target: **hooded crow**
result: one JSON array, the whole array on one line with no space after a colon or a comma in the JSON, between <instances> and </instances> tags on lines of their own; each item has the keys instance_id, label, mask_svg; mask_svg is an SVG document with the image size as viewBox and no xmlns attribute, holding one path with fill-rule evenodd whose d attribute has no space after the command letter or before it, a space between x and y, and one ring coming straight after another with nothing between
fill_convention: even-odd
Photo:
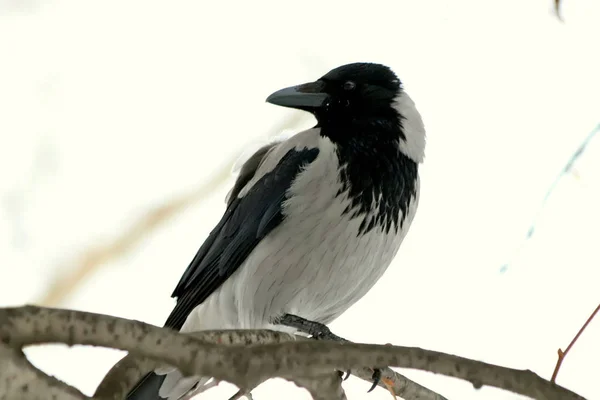
<instances>
[{"instance_id":1,"label":"hooded crow","mask_svg":"<svg viewBox=\"0 0 600 400\"><path fill-rule=\"evenodd\" d=\"M184 332L218 329L276 329L291 332L292 328L276 325L275 320L286 313L324 324L330 323L365 295L382 276L394 258L414 218L419 198L418 166L424 159L425 131L421 117L395 73L388 66L372 63L354 63L335 68L316 81L282 89L270 95L266 102L312 113L318 122L313 128L296 134L286 140L264 146L245 162L227 199L227 207L222 218L206 239L182 276L172 295L178 300L164 326ZM204 385L210 377L185 377L175 368L161 368L145 377L127 396L132 400L179 399Z\"/></svg>"}]
</instances>

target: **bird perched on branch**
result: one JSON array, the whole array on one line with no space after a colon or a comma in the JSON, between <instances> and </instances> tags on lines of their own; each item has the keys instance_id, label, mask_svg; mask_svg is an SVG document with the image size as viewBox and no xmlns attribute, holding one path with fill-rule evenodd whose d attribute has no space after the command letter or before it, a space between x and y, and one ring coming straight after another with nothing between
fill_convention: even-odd
<instances>
[{"instance_id":1,"label":"bird perched on branch","mask_svg":"<svg viewBox=\"0 0 600 400\"><path fill-rule=\"evenodd\" d=\"M384 273L396 254L414 218L419 198L418 166L424 158L425 132L421 117L396 75L387 66L371 63L354 63L335 68L316 81L282 89L270 95L266 102L312 113L318 122L313 128L296 134L289 139L264 146L247 160L227 198L227 208L222 218L201 246L173 292L178 301L164 326L183 332L217 329L291 329L276 325L275 320L286 313L324 324L330 323L366 294ZM200 389L210 377L185 377L174 368L162 368L145 377L128 395L130 400L178 399Z\"/></svg>"}]
</instances>

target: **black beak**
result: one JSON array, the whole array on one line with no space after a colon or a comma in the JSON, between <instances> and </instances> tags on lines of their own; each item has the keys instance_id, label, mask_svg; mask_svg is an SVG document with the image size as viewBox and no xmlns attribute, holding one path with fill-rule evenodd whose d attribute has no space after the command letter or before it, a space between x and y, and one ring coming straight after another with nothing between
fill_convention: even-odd
<instances>
[{"instance_id":1,"label":"black beak","mask_svg":"<svg viewBox=\"0 0 600 400\"><path fill-rule=\"evenodd\" d=\"M324 92L324 83L321 81L317 81L279 90L271 94L266 100L269 103L286 107L308 110L321 107L328 97L328 94Z\"/></svg>"}]
</instances>

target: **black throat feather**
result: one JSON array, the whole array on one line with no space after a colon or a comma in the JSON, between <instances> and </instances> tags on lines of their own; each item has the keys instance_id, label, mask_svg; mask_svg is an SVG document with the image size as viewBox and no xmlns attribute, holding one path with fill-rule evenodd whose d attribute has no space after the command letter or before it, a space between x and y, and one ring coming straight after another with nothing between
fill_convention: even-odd
<instances>
[{"instance_id":1,"label":"black throat feather","mask_svg":"<svg viewBox=\"0 0 600 400\"><path fill-rule=\"evenodd\" d=\"M400 150L399 141L405 138L401 123L403 118L399 114L395 118L355 120L342 126L337 124L321 124L321 134L330 138L337 146L337 154L340 166L339 177L341 187L336 196L341 196L347 192L350 200L349 205L342 214L350 214L352 218L363 218L358 231L359 236L365 234L375 228L379 228L388 234L392 228L396 233L401 229L407 214L411 200L416 196L418 171L418 163L408 157Z\"/></svg>"}]
</instances>

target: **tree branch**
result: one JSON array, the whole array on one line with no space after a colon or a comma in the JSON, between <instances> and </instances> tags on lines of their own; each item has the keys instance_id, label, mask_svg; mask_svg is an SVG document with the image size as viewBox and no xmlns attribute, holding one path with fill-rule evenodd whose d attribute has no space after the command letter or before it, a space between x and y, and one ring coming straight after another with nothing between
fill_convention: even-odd
<instances>
[{"instance_id":1,"label":"tree branch","mask_svg":"<svg viewBox=\"0 0 600 400\"><path fill-rule=\"evenodd\" d=\"M292 380L316 394L322 385L327 385L321 378L331 376L333 370L359 369L366 365L382 368L386 366L424 370L469 381L477 388L487 385L504 389L536 399L559 400L582 400L582 397L560 386L543 379L530 371L506 368L443 353L417 348L386 345L374 345L305 340L291 340L291 336L280 332L266 331L226 331L221 333L238 344L213 344L193 336L135 321L86 312L26 306L0 309L0 341L6 345L16 348L31 344L52 343L79 344L109 347L128 351L138 357L146 358L176 367L185 375L211 376L216 379L231 382L247 393L268 378L281 377ZM11 384L13 377L2 368L0 372L0 387ZM251 344L265 338L276 337L281 339L281 343ZM80 399L67 390L62 390L58 399Z\"/></svg>"},{"instance_id":2,"label":"tree branch","mask_svg":"<svg viewBox=\"0 0 600 400\"><path fill-rule=\"evenodd\" d=\"M29 400L53 398L58 398L62 400L81 400L89 398L74 388L54 378L47 375L32 365L27 359L21 350L10 347L0 342L0 399L18 399Z\"/></svg>"},{"instance_id":3,"label":"tree branch","mask_svg":"<svg viewBox=\"0 0 600 400\"><path fill-rule=\"evenodd\" d=\"M445 397L413 381L387 367L381 369L381 379L378 385L383 388L392 390L394 396L399 396L406 399L433 400L447 400ZM343 343L353 343L332 333L329 328L321 324L317 324L313 322L297 316L289 314L286 314L275 321L275 323L294 328L301 332L312 335L316 339L322 338L326 340L330 340ZM351 370L352 374L370 383L372 380L373 369L366 367Z\"/></svg>"},{"instance_id":4,"label":"tree branch","mask_svg":"<svg viewBox=\"0 0 600 400\"><path fill-rule=\"evenodd\" d=\"M159 366L159 363L151 359L143 357L136 357L132 354L128 354L110 369L97 388L94 394L94 398L99 398L109 400L123 400L127 394L140 380L145 375Z\"/></svg>"},{"instance_id":5,"label":"tree branch","mask_svg":"<svg viewBox=\"0 0 600 400\"><path fill-rule=\"evenodd\" d=\"M157 368L159 363L149 358L135 356L134 354L130 353L113 366L104 378L98 387L94 396L106 399L122 400L131 388L147 373ZM294 336L284 333L260 330L246 330L241 333L231 334L236 332L229 330L225 330L221 331L216 330L179 334L190 336L205 343L223 345L241 345L273 343L280 343L295 340Z\"/></svg>"}]
</instances>

